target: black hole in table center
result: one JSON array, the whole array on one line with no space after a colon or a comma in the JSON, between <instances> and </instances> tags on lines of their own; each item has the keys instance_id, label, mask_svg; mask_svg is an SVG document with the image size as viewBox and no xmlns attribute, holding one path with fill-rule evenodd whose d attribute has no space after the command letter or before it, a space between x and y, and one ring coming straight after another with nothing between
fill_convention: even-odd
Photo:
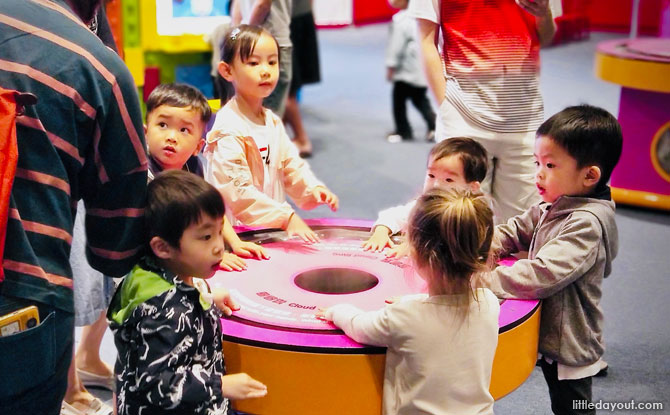
<instances>
[{"instance_id":1,"label":"black hole in table center","mask_svg":"<svg viewBox=\"0 0 670 415\"><path fill-rule=\"evenodd\" d=\"M295 282L298 287L311 292L323 294L348 294L360 292L368 290L376 286L379 282L378 278L368 272L345 268L321 268L299 273L295 278Z\"/></svg>"}]
</instances>

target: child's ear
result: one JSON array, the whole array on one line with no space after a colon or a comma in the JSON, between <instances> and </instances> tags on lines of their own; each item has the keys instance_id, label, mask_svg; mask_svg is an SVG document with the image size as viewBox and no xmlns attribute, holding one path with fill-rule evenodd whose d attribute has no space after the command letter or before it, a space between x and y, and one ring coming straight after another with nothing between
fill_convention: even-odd
<instances>
[{"instance_id":1,"label":"child's ear","mask_svg":"<svg viewBox=\"0 0 670 415\"><path fill-rule=\"evenodd\" d=\"M601 176L601 172L600 167L593 165L587 167L585 172L584 185L588 187L594 187L600 180Z\"/></svg>"},{"instance_id":2,"label":"child's ear","mask_svg":"<svg viewBox=\"0 0 670 415\"><path fill-rule=\"evenodd\" d=\"M199 154L203 147L205 143L205 140L201 138L198 143L192 155L195 156Z\"/></svg>"},{"instance_id":3,"label":"child's ear","mask_svg":"<svg viewBox=\"0 0 670 415\"><path fill-rule=\"evenodd\" d=\"M218 72L223 78L229 82L233 82L232 71L231 65L223 61L220 61L218 65Z\"/></svg>"},{"instance_id":4,"label":"child's ear","mask_svg":"<svg viewBox=\"0 0 670 415\"><path fill-rule=\"evenodd\" d=\"M174 249L168 242L158 236L153 236L150 241L149 244L155 256L161 259L171 259Z\"/></svg>"},{"instance_id":5,"label":"child's ear","mask_svg":"<svg viewBox=\"0 0 670 415\"><path fill-rule=\"evenodd\" d=\"M481 183L478 181L475 181L468 183L469 189L473 192L479 192L481 187Z\"/></svg>"},{"instance_id":6,"label":"child's ear","mask_svg":"<svg viewBox=\"0 0 670 415\"><path fill-rule=\"evenodd\" d=\"M146 136L148 129L146 124L143 124L144 135Z\"/></svg>"}]
</instances>

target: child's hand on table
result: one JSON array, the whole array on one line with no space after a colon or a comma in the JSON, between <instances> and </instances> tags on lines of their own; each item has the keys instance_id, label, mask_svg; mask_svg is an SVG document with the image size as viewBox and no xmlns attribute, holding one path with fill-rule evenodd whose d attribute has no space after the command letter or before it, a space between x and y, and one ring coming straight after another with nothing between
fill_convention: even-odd
<instances>
[{"instance_id":1,"label":"child's hand on table","mask_svg":"<svg viewBox=\"0 0 670 415\"><path fill-rule=\"evenodd\" d=\"M255 243L240 240L240 241L234 244L231 243L230 246L233 253L241 257L248 258L269 259L270 257L263 247Z\"/></svg>"},{"instance_id":2,"label":"child's hand on table","mask_svg":"<svg viewBox=\"0 0 670 415\"><path fill-rule=\"evenodd\" d=\"M393 258L399 259L405 257L409 255L409 245L406 240L400 244L390 247L385 253L386 257Z\"/></svg>"},{"instance_id":3,"label":"child's hand on table","mask_svg":"<svg viewBox=\"0 0 670 415\"><path fill-rule=\"evenodd\" d=\"M327 321L332 321L332 320L327 318L326 314L328 310L328 308L319 307L317 312L315 313L315 317L320 320Z\"/></svg>"},{"instance_id":4,"label":"child's hand on table","mask_svg":"<svg viewBox=\"0 0 670 415\"><path fill-rule=\"evenodd\" d=\"M212 291L213 303L227 316L232 315L232 312L240 309L240 307L232 298L228 290L224 288L214 288Z\"/></svg>"},{"instance_id":5,"label":"child's hand on table","mask_svg":"<svg viewBox=\"0 0 670 415\"><path fill-rule=\"evenodd\" d=\"M293 213L290 218L286 228L286 231L289 237L296 236L300 237L304 242L313 243L319 242L319 239L317 235L297 214Z\"/></svg>"},{"instance_id":6,"label":"child's hand on table","mask_svg":"<svg viewBox=\"0 0 670 415\"><path fill-rule=\"evenodd\" d=\"M267 387L262 383L254 379L245 373L238 373L236 374L226 375L222 376L222 393L224 397L234 400L238 400L263 397L267 394Z\"/></svg>"},{"instance_id":7,"label":"child's hand on table","mask_svg":"<svg viewBox=\"0 0 670 415\"><path fill-rule=\"evenodd\" d=\"M219 264L221 268L227 271L241 271L247 269L246 264L244 260L235 254L230 252L224 252L221 260Z\"/></svg>"},{"instance_id":8,"label":"child's hand on table","mask_svg":"<svg viewBox=\"0 0 670 415\"><path fill-rule=\"evenodd\" d=\"M387 247L393 248L395 245L390 238L390 230L388 227L381 225L377 225L374 229L373 235L366 241L362 244L363 250L377 252L382 251Z\"/></svg>"}]
</instances>

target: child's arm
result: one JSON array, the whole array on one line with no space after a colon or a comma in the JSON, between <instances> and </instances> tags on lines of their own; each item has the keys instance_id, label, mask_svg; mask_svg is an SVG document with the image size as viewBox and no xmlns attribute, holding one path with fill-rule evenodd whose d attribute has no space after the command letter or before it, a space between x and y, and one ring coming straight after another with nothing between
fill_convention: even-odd
<instances>
[{"instance_id":1,"label":"child's arm","mask_svg":"<svg viewBox=\"0 0 670 415\"><path fill-rule=\"evenodd\" d=\"M496 252L501 256L505 256L514 253L528 250L535 230L543 213L543 208L539 205L535 205L520 215L510 218L506 223L497 226L495 232L495 244Z\"/></svg>"},{"instance_id":2,"label":"child's arm","mask_svg":"<svg viewBox=\"0 0 670 415\"><path fill-rule=\"evenodd\" d=\"M281 171L282 184L286 192L300 209L310 210L322 204L328 204L332 211L336 211L340 205L337 196L332 192L320 181L315 176L307 162L299 156L299 153L296 147L290 140L286 132L282 123L278 121L277 128L280 135L279 143L280 149L280 154L278 167Z\"/></svg>"},{"instance_id":3,"label":"child's arm","mask_svg":"<svg viewBox=\"0 0 670 415\"><path fill-rule=\"evenodd\" d=\"M310 243L314 243L319 242L318 236L298 215L294 213L289 220L288 226L287 226L286 230L288 237L296 236L300 237L304 241Z\"/></svg>"},{"instance_id":4,"label":"child's arm","mask_svg":"<svg viewBox=\"0 0 670 415\"><path fill-rule=\"evenodd\" d=\"M242 241L238 236L233 227L228 220L227 217L224 217L223 232L224 241L229 245L233 253L239 256L247 258L269 259L269 256L263 247L253 242Z\"/></svg>"},{"instance_id":5,"label":"child's arm","mask_svg":"<svg viewBox=\"0 0 670 415\"><path fill-rule=\"evenodd\" d=\"M492 290L500 297L530 299L542 299L553 295L583 276L595 263L598 257L598 252L602 245L602 230L599 220L589 212L574 212L563 224L559 234L544 244L532 259L523 259L518 261L511 266L500 266L492 271Z\"/></svg>"},{"instance_id":6,"label":"child's arm","mask_svg":"<svg viewBox=\"0 0 670 415\"><path fill-rule=\"evenodd\" d=\"M407 44L406 40L403 35L403 31L397 25L393 20L389 26L389 38L386 49L385 60L385 65L387 69L387 81L393 81L394 68L399 66Z\"/></svg>"},{"instance_id":7,"label":"child's arm","mask_svg":"<svg viewBox=\"0 0 670 415\"><path fill-rule=\"evenodd\" d=\"M215 146L209 155L209 166L206 179L221 192L227 209L231 210L236 218L246 225L255 226L273 227L286 229L289 220L294 211L287 202L279 202L266 195L256 187L247 158L240 140L227 134L214 143L210 143L209 147Z\"/></svg>"},{"instance_id":8,"label":"child's arm","mask_svg":"<svg viewBox=\"0 0 670 415\"><path fill-rule=\"evenodd\" d=\"M390 258L394 258L399 259L405 257L409 255L409 244L407 240L404 240L403 242L393 247L386 251L386 256Z\"/></svg>"},{"instance_id":9,"label":"child's arm","mask_svg":"<svg viewBox=\"0 0 670 415\"><path fill-rule=\"evenodd\" d=\"M238 400L263 397L267 394L267 387L262 383L254 379L245 373L236 373L238 374L224 375L221 380L223 396L232 400Z\"/></svg>"},{"instance_id":10,"label":"child's arm","mask_svg":"<svg viewBox=\"0 0 670 415\"><path fill-rule=\"evenodd\" d=\"M232 298L229 291L224 288L213 288L211 294L213 303L224 315L228 316L232 315L232 312L240 309L240 307Z\"/></svg>"},{"instance_id":11,"label":"child's arm","mask_svg":"<svg viewBox=\"0 0 670 415\"><path fill-rule=\"evenodd\" d=\"M388 308L386 307L376 311L365 312L350 304L340 304L324 310L317 313L317 317L331 322L340 328L351 338L360 343L381 346L387 346L391 344L393 330L390 326L390 322L388 316Z\"/></svg>"},{"instance_id":12,"label":"child's arm","mask_svg":"<svg viewBox=\"0 0 670 415\"><path fill-rule=\"evenodd\" d=\"M396 206L382 210L379 214L377 221L373 224L373 234L363 245L364 250L382 251L387 246L393 249L394 245L390 238L390 236L399 232L405 228L411 211L416 203L416 200L412 200L404 205Z\"/></svg>"},{"instance_id":13,"label":"child's arm","mask_svg":"<svg viewBox=\"0 0 670 415\"><path fill-rule=\"evenodd\" d=\"M393 248L395 245L391 239L391 230L387 226L381 225L376 225L374 229L372 236L366 241L362 244L363 250L369 251L383 251L387 247Z\"/></svg>"}]
</instances>

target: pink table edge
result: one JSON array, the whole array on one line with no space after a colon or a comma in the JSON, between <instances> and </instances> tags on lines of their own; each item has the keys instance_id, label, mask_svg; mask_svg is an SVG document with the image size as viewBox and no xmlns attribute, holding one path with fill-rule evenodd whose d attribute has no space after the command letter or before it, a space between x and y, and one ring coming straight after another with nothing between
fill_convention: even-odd
<instances>
[{"instance_id":1,"label":"pink table edge","mask_svg":"<svg viewBox=\"0 0 670 415\"><path fill-rule=\"evenodd\" d=\"M252 322L246 323L242 320L223 318L222 323L224 340L234 340L252 344L272 345L278 348L321 349L325 352L329 349L366 349L375 349L374 347L358 343L341 332L325 331L321 334L318 330L302 331L295 329L285 329L264 325L256 325ZM500 334L520 324L532 315L535 310L539 305L539 300L523 300L507 299L501 305L499 320ZM369 220L330 218L320 218L316 219L307 219L306 223L311 226L370 227L375 223ZM234 227L237 232L255 231L265 229L243 226ZM503 260L503 265L509 265L515 261Z\"/></svg>"}]
</instances>

